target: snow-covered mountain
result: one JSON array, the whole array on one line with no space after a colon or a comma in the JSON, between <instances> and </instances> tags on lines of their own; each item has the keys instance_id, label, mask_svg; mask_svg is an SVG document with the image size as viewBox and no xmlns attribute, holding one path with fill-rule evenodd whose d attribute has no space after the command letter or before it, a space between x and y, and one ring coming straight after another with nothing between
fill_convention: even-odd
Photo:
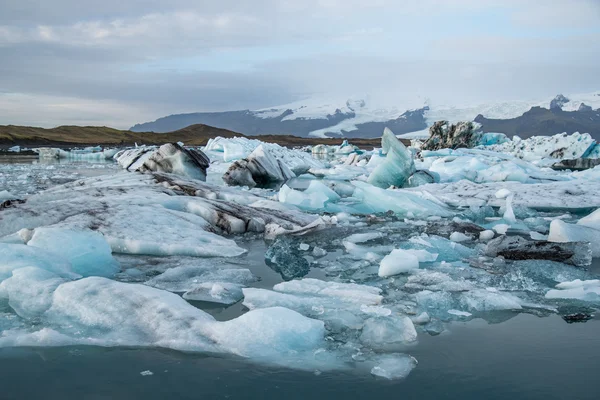
<instances>
[{"instance_id":1,"label":"snow-covered mountain","mask_svg":"<svg viewBox=\"0 0 600 400\"><path fill-rule=\"evenodd\" d=\"M406 137L415 137L427 135L428 127L438 120L447 120L452 122L477 120L486 132L505 129L507 134L517 134L527 137L534 135L550 135L565 132L571 133L582 130L595 136L600 134L600 92L583 94L559 95L554 98L526 101L514 101L480 104L446 105L427 99L418 98L408 101L382 103L368 96L356 98L311 98L283 105L256 110L247 110L205 113L178 114L157 119L156 121L136 125L130 129L136 131L170 132L194 124L201 123L235 131L248 135L271 134L287 134L299 136L330 137L378 137L386 126L397 134Z\"/></svg>"}]
</instances>

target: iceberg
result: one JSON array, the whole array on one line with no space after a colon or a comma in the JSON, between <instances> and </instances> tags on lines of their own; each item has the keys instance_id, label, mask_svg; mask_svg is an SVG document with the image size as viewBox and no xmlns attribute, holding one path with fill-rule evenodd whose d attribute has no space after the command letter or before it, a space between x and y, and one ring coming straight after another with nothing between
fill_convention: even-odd
<instances>
[{"instance_id":1,"label":"iceberg","mask_svg":"<svg viewBox=\"0 0 600 400\"><path fill-rule=\"evenodd\" d=\"M262 145L259 145L247 158L234 162L223 176L223 180L230 185L248 186L253 187L259 185L268 185L273 183L284 182L292 178L296 177L296 174L290 170L286 164L282 161L273 157Z\"/></svg>"},{"instance_id":2,"label":"iceberg","mask_svg":"<svg viewBox=\"0 0 600 400\"><path fill-rule=\"evenodd\" d=\"M368 181L371 185L384 189L391 187L389 186L403 187L411 175L416 172L415 166L412 153L398 140L391 130L385 128L382 138L382 150L386 155L385 160L378 165L369 176Z\"/></svg>"}]
</instances>

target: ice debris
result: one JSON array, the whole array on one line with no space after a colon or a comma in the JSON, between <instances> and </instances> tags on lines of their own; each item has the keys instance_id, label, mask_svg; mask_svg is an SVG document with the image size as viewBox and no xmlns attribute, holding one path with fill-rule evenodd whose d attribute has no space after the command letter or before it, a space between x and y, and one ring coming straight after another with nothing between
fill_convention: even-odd
<instances>
[{"instance_id":1,"label":"ice debris","mask_svg":"<svg viewBox=\"0 0 600 400\"><path fill-rule=\"evenodd\" d=\"M247 158L234 162L223 176L223 180L230 185L236 185L253 187L256 186L266 186L273 183L284 182L296 176L285 163L280 160L275 158L260 144Z\"/></svg>"}]
</instances>

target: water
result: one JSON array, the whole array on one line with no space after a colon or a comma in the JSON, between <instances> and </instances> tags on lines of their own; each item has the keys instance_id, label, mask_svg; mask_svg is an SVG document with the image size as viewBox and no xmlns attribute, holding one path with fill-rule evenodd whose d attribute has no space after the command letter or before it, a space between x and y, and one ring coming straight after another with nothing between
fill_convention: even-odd
<instances>
[{"instance_id":1,"label":"water","mask_svg":"<svg viewBox=\"0 0 600 400\"><path fill-rule=\"evenodd\" d=\"M596 380L600 369L600 319L596 317L587 322L568 324L558 315L505 312L489 312L484 319L449 323L441 335L431 336L419 330L419 343L407 351L420 362L405 380L386 381L348 364L348 369L339 371L299 371L261 365L237 358L190 354L161 349L137 348L63 347L55 348L0 348L1 399L45 398L128 399L134 398L155 399L175 398L190 399L363 399L367 398L476 399L600 399L600 387ZM29 160L14 166L0 165L0 177L13 193L26 195L63 182L116 171L114 164L64 163L43 164ZM283 278L265 263L264 254L269 243L251 236L236 239L249 252L235 261L251 270L260 280L251 286L270 289ZM240 302L229 307L202 302L190 302L221 320L230 320L248 311ZM327 264L337 262L343 251L333 251L308 273L307 277L328 279ZM164 264L168 260L155 257L118 256L121 267ZM319 236L323 247L332 246L336 238L329 238L325 232ZM334 232L340 238L355 232L350 228ZM589 272L597 274L599 266L596 260ZM302 240L310 241L316 239L308 237ZM144 370L152 374L141 375Z\"/></svg>"},{"instance_id":2,"label":"water","mask_svg":"<svg viewBox=\"0 0 600 400\"><path fill-rule=\"evenodd\" d=\"M265 367L240 360L219 358L154 349L111 349L84 347L44 349L0 349L0 369L2 373L2 399L42 398L47 399L82 398L91 399L162 399L169 398L192 399L377 399L399 398L438 399L599 399L600 391L598 380L600 349L599 343L600 321L594 320L581 324L567 324L557 316L543 318L522 314L501 323L490 325L480 320L453 324L449 333L434 337L421 335L420 344L411 352L419 361L419 365L405 380L392 382L353 372L324 372L320 374ZM150 370L154 375L144 376L139 372Z\"/></svg>"}]
</instances>

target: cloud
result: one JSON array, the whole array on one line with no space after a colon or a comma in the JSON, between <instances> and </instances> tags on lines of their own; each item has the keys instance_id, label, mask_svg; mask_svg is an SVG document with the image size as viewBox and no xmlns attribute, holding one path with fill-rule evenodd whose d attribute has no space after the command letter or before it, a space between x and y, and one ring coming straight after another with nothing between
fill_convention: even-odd
<instances>
[{"instance_id":1,"label":"cloud","mask_svg":"<svg viewBox=\"0 0 600 400\"><path fill-rule=\"evenodd\" d=\"M470 102L538 96L560 92L597 90L600 83L593 71L600 62L599 23L600 4L595 0L450 0L397 1L393 0L263 0L247 1L137 0L53 0L51 6L41 8L35 0L7 1L0 14L0 91L22 98L9 109L0 107L0 120L25 122L27 116L38 123L56 124L58 116L66 122L84 119L99 122L103 119L122 126L176 112L268 107L312 95L371 93L396 101L412 98L432 98L441 101ZM48 111L53 101L64 106L55 115Z\"/></svg>"}]
</instances>

